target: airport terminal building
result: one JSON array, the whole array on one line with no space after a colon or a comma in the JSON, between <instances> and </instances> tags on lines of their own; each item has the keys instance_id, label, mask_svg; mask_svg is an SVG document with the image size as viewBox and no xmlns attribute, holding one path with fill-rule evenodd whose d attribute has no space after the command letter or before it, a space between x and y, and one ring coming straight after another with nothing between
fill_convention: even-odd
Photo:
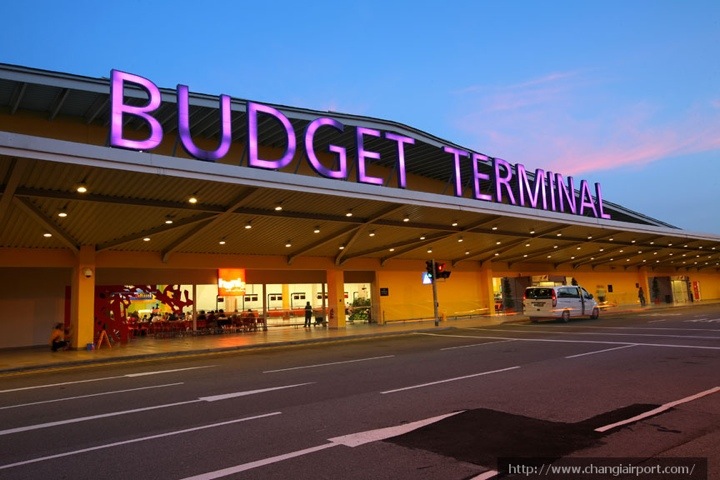
<instances>
[{"instance_id":1,"label":"airport terminal building","mask_svg":"<svg viewBox=\"0 0 720 480\"><path fill-rule=\"evenodd\" d=\"M524 288L541 284L581 284L606 307L638 304L641 287L648 302L679 303L720 299L720 236L687 232L603 199L601 184L493 158L406 125L382 119L290 107L191 91L192 86L160 87L140 72L109 71L106 78L92 78L0 63L0 301L1 349L45 345L53 323L65 320L75 349L97 341L103 330L115 341L132 342L133 323L154 316L183 324L184 331L196 331L207 313L229 318L252 309L266 328L293 324L310 302L314 317L325 320L331 328L346 328L348 321L388 322L435 319L434 289L439 315L446 319L521 311ZM450 277L428 283L428 261L451 271Z\"/></svg>"}]
</instances>

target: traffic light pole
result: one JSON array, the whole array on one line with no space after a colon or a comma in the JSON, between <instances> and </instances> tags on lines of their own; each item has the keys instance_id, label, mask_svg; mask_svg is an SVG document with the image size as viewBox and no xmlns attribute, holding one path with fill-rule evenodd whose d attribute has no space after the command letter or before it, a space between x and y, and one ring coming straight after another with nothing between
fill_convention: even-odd
<instances>
[{"instance_id":1,"label":"traffic light pole","mask_svg":"<svg viewBox=\"0 0 720 480\"><path fill-rule=\"evenodd\" d=\"M433 302L434 310L434 325L439 326L438 306L437 293L436 276L435 272L436 272L435 260L432 258L432 269L433 273L432 280Z\"/></svg>"}]
</instances>

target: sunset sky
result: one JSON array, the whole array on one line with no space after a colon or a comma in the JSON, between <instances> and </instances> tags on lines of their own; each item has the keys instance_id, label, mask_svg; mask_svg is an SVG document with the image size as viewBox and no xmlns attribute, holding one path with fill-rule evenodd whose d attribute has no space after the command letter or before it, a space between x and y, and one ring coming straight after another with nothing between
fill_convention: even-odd
<instances>
[{"instance_id":1,"label":"sunset sky","mask_svg":"<svg viewBox=\"0 0 720 480\"><path fill-rule=\"evenodd\" d=\"M480 153L602 184L605 199L692 232L720 234L720 0L454 1L262 1L149 2L27 1L2 6L5 20L0 31L0 62L94 77L108 77L113 68L140 75L163 87L187 84L193 92L382 118L403 123Z\"/></svg>"}]
</instances>

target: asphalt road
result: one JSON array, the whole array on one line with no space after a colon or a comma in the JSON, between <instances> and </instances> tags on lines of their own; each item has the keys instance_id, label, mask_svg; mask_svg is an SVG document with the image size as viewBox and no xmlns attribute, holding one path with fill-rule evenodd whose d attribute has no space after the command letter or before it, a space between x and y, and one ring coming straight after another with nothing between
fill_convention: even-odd
<instances>
[{"instance_id":1,"label":"asphalt road","mask_svg":"<svg viewBox=\"0 0 720 480\"><path fill-rule=\"evenodd\" d=\"M648 466L659 459L676 458L678 466L695 465L694 476L656 475L648 478L703 478L702 459L709 461L708 479L720 477L720 306L562 322L518 323L484 328L456 329L391 338L98 366L0 377L0 479L208 479L212 478L413 479L481 479L507 472L508 465L543 465L563 457L584 466L594 458L627 457L627 464ZM561 478L618 478L598 475L556 477Z\"/></svg>"}]
</instances>

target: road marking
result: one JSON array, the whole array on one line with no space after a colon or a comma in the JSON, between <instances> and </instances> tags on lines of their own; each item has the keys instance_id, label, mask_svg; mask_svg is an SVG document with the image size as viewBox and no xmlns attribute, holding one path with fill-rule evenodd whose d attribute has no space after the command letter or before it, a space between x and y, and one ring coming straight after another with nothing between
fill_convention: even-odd
<instances>
[{"instance_id":1,"label":"road marking","mask_svg":"<svg viewBox=\"0 0 720 480\"><path fill-rule=\"evenodd\" d=\"M0 407L0 410L24 407L37 405L57 402L81 399L122 393L132 392L150 389L170 387L171 386L183 385L184 382L175 383L135 388L98 393L78 396L68 397L50 400L40 401L22 404Z\"/></svg>"},{"instance_id":2,"label":"road marking","mask_svg":"<svg viewBox=\"0 0 720 480\"><path fill-rule=\"evenodd\" d=\"M575 355L567 356L564 358L569 359L576 358L584 356L590 355L623 349L638 346L635 344L630 344L612 348L589 352Z\"/></svg>"},{"instance_id":3,"label":"road marking","mask_svg":"<svg viewBox=\"0 0 720 480\"><path fill-rule=\"evenodd\" d=\"M218 401L223 400L245 396L269 392L284 389L297 387L312 384L316 382L308 382L305 383L290 385L281 386L268 388L255 390L238 392L226 394L204 397L200 397L199 400L210 402Z\"/></svg>"},{"instance_id":4,"label":"road marking","mask_svg":"<svg viewBox=\"0 0 720 480\"><path fill-rule=\"evenodd\" d=\"M406 387L380 392L382 394L387 394L399 392L413 389L422 388L455 381L463 380L476 377L481 376L508 371L520 368L520 366L514 366L510 367L496 370L483 372L457 377L440 380L438 381L421 384Z\"/></svg>"},{"instance_id":5,"label":"road marking","mask_svg":"<svg viewBox=\"0 0 720 480\"><path fill-rule=\"evenodd\" d=\"M720 386L718 386L713 388L682 399L667 403L645 413L632 417L628 419L594 429L595 431L601 433L617 427L638 421L648 417L654 416L678 405L692 401L705 396L720 392Z\"/></svg>"},{"instance_id":6,"label":"road marking","mask_svg":"<svg viewBox=\"0 0 720 480\"><path fill-rule=\"evenodd\" d=\"M203 401L209 402L268 392L285 388L290 388L306 384L293 385L276 387L259 390L246 391L207 397L201 397L197 399L180 402L171 403L133 409L75 418L13 428L4 430L0 430L0 436L23 432L88 421L154 410L191 404Z\"/></svg>"},{"instance_id":7,"label":"road marking","mask_svg":"<svg viewBox=\"0 0 720 480\"><path fill-rule=\"evenodd\" d=\"M597 344L604 345L630 345L656 347L671 348L683 348L707 350L720 350L720 347L684 345L668 344L660 344L633 342L603 341L595 340L573 340L551 339L523 338L519 338L492 336L460 335L425 333L421 332L417 334L420 335L459 338L474 339L497 339L521 341L532 342L563 343Z\"/></svg>"},{"instance_id":8,"label":"road marking","mask_svg":"<svg viewBox=\"0 0 720 480\"><path fill-rule=\"evenodd\" d=\"M129 377L131 378L152 375L171 373L200 369L216 367L218 365L204 365L206 366L201 366L181 368L175 369L155 371L146 372L142 372L131 374L124 375L125 377Z\"/></svg>"},{"instance_id":9,"label":"road marking","mask_svg":"<svg viewBox=\"0 0 720 480\"><path fill-rule=\"evenodd\" d=\"M309 365L293 367L265 371L262 373L272 373L305 369L322 367L327 366L337 365L367 361L390 358L392 358L396 355L389 355L385 356L372 357L352 360L351 360Z\"/></svg>"},{"instance_id":10,"label":"road marking","mask_svg":"<svg viewBox=\"0 0 720 480\"><path fill-rule=\"evenodd\" d=\"M21 391L44 388L49 388L53 387L95 382L102 381L115 380L125 378L131 378L143 376L167 373L204 368L208 368L215 367L215 365L210 365L208 366L190 367L181 369L177 369L138 373L115 376L64 382L49 384L38 385L4 390L0 390L0 394Z\"/></svg>"},{"instance_id":11,"label":"road marking","mask_svg":"<svg viewBox=\"0 0 720 480\"><path fill-rule=\"evenodd\" d=\"M647 330L652 331L673 330L695 332L720 332L720 329L709 329L670 327L650 327L632 326L622 327L600 326L592 326L572 324L571 327L576 329L611 330ZM533 324L532 327L534 330L551 332L564 325L558 325L555 327L548 325ZM510 324L506 324L515 328L522 327L527 327L530 325ZM473 327L467 329L474 330L482 330L486 328L482 327ZM538 330L541 328L547 328L547 330Z\"/></svg>"},{"instance_id":12,"label":"road marking","mask_svg":"<svg viewBox=\"0 0 720 480\"><path fill-rule=\"evenodd\" d=\"M629 336L652 337L662 337L673 338L692 339L715 340L720 340L720 337L710 336L698 336L676 335L660 334L638 333L623 333L601 332L584 332L562 331L544 331L541 333L551 333L561 335L595 335L618 336ZM497 329L488 329L484 328L480 331L497 332L507 332L507 330ZM527 333L540 333L536 330L515 330L512 332Z\"/></svg>"},{"instance_id":13,"label":"road marking","mask_svg":"<svg viewBox=\"0 0 720 480\"><path fill-rule=\"evenodd\" d=\"M28 460L4 465L0 465L0 470L44 461L51 460L114 447L151 440L203 430L253 420L260 419L281 414L281 412L270 413L221 422L187 429L180 430L144 437L87 448Z\"/></svg>"},{"instance_id":14,"label":"road marking","mask_svg":"<svg viewBox=\"0 0 720 480\"><path fill-rule=\"evenodd\" d=\"M329 439L329 443L324 444L259 460L185 478L182 480L212 480L276 463L342 445L352 448L371 442L383 440L407 433L461 412L452 413L393 427L389 427L342 436Z\"/></svg>"},{"instance_id":15,"label":"road marking","mask_svg":"<svg viewBox=\"0 0 720 480\"><path fill-rule=\"evenodd\" d=\"M491 342L487 342L468 345L457 346L451 347L447 347L440 349L441 351L459 349L474 347L481 346L498 344L503 343L507 343L515 341L516 340L499 340L501 341Z\"/></svg>"},{"instance_id":16,"label":"road marking","mask_svg":"<svg viewBox=\"0 0 720 480\"><path fill-rule=\"evenodd\" d=\"M488 480L494 478L497 474L498 476L499 472L495 470L489 470L487 471L482 473L477 476L472 478L471 480Z\"/></svg>"}]
</instances>

